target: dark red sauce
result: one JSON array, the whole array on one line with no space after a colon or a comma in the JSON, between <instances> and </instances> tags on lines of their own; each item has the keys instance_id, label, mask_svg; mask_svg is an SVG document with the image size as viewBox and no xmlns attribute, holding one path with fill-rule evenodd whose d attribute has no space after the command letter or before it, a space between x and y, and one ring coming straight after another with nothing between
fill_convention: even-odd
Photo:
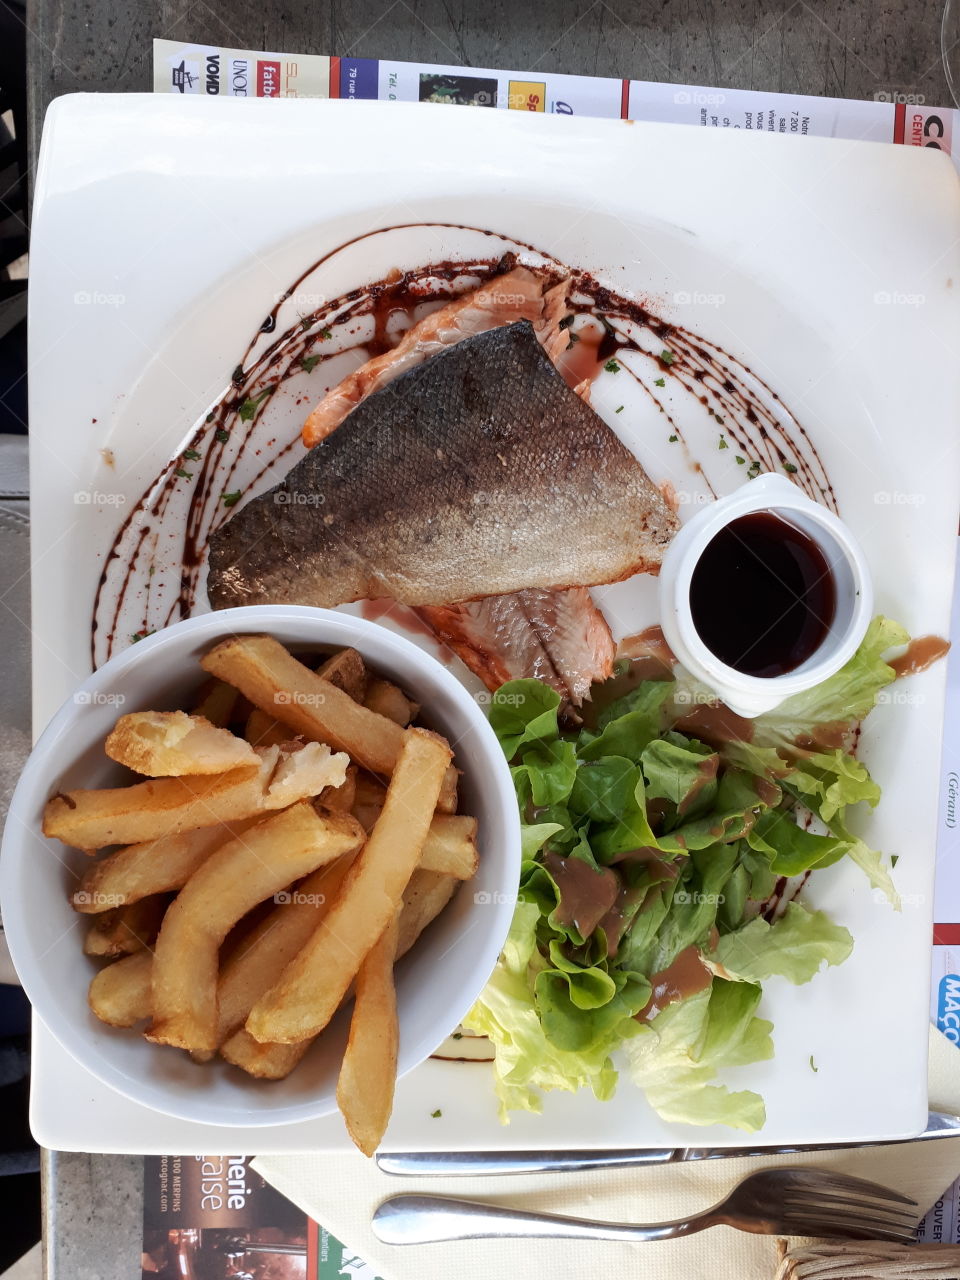
<instances>
[{"instance_id":1,"label":"dark red sauce","mask_svg":"<svg viewBox=\"0 0 960 1280\"><path fill-rule=\"evenodd\" d=\"M836 614L836 594L833 575L820 547L801 529L772 512L757 512L739 517L719 531L705 549L693 573L689 594L693 622L702 641L724 664L752 677L771 677L795 670L814 654L825 638Z\"/></svg>"}]
</instances>

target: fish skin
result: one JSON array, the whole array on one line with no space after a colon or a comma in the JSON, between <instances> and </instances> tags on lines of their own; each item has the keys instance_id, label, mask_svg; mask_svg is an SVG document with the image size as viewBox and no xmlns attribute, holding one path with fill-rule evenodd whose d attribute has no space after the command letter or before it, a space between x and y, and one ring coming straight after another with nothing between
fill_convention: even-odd
<instances>
[{"instance_id":1,"label":"fish skin","mask_svg":"<svg viewBox=\"0 0 960 1280\"><path fill-rule=\"evenodd\" d=\"M390 597L413 606L447 603L535 587L561 588L618 581L641 571L656 571L678 521L640 464L614 433L565 383L543 350L529 321L521 321L462 340L368 396L272 490L243 506L211 539L208 591L213 608L256 603L296 603L326 607L360 599Z\"/></svg>"}]
</instances>

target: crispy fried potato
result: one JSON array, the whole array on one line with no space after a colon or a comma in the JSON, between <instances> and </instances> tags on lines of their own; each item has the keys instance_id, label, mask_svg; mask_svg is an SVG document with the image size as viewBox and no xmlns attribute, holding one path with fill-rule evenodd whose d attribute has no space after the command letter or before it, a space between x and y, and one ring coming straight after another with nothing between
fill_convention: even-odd
<instances>
[{"instance_id":1,"label":"crispy fried potato","mask_svg":"<svg viewBox=\"0 0 960 1280\"><path fill-rule=\"evenodd\" d=\"M364 958L356 975L356 993L348 1040L338 1080L337 1101L351 1139L366 1156L372 1156L385 1132L392 1112L396 1078L399 1034L393 973L398 937L398 914L394 913L384 931Z\"/></svg>"},{"instance_id":2,"label":"crispy fried potato","mask_svg":"<svg viewBox=\"0 0 960 1280\"><path fill-rule=\"evenodd\" d=\"M293 736L290 728L257 708L254 708L247 719L244 731L245 738L254 747L263 747L288 744Z\"/></svg>"},{"instance_id":3,"label":"crispy fried potato","mask_svg":"<svg viewBox=\"0 0 960 1280\"><path fill-rule=\"evenodd\" d=\"M218 1043L222 1043L242 1026L255 1002L279 980L288 964L296 956L316 930L338 897L347 874L357 855L357 849L346 852L334 862L321 866L282 897L290 900L281 902L259 923L221 968L218 984Z\"/></svg>"},{"instance_id":4,"label":"crispy fried potato","mask_svg":"<svg viewBox=\"0 0 960 1280\"><path fill-rule=\"evenodd\" d=\"M321 807L349 813L354 808L356 793L356 781L358 770L356 766L350 765L347 770L346 778L340 786L326 788L317 798L317 802Z\"/></svg>"},{"instance_id":5,"label":"crispy fried potato","mask_svg":"<svg viewBox=\"0 0 960 1280\"><path fill-rule=\"evenodd\" d=\"M363 658L356 649L346 648L339 651L318 666L316 670L317 675L333 684L358 702L363 702L368 683L368 676Z\"/></svg>"},{"instance_id":6,"label":"crispy fried potato","mask_svg":"<svg viewBox=\"0 0 960 1280\"><path fill-rule=\"evenodd\" d=\"M399 933L397 945L397 959L403 956L412 947L426 927L437 917L453 896L460 884L457 877L439 872L426 870L421 868L415 870L404 892L402 909L399 920Z\"/></svg>"},{"instance_id":7,"label":"crispy fried potato","mask_svg":"<svg viewBox=\"0 0 960 1280\"><path fill-rule=\"evenodd\" d=\"M370 680L363 702L368 709L389 718L402 727L408 727L419 712L419 706L408 698L395 684L383 679Z\"/></svg>"},{"instance_id":8,"label":"crispy fried potato","mask_svg":"<svg viewBox=\"0 0 960 1280\"><path fill-rule=\"evenodd\" d=\"M140 843L204 826L241 821L321 793L325 786L342 784L349 761L342 753L333 756L324 744L310 743L292 752L274 746L261 752L258 766L195 778L163 778L108 790L78 790L54 796L44 808L43 833L89 852L108 845Z\"/></svg>"},{"instance_id":9,"label":"crispy fried potato","mask_svg":"<svg viewBox=\"0 0 960 1280\"><path fill-rule=\"evenodd\" d=\"M153 944L158 934L164 914L171 898L166 894L148 896L130 905L124 904L101 913L92 919L84 941L84 953L91 956L112 957L131 954L149 947Z\"/></svg>"},{"instance_id":10,"label":"crispy fried potato","mask_svg":"<svg viewBox=\"0 0 960 1280\"><path fill-rule=\"evenodd\" d=\"M193 1050L210 1051L217 1048L217 969L219 948L230 929L252 908L300 878L358 846L363 838L362 828L346 814L328 814L321 818L306 800L281 813L268 817L219 849L192 876L167 913L156 943L152 982L153 1019L146 1033L148 1039Z\"/></svg>"},{"instance_id":11,"label":"crispy fried potato","mask_svg":"<svg viewBox=\"0 0 960 1280\"><path fill-rule=\"evenodd\" d=\"M459 800L458 792L459 772L451 763L445 774L437 804L437 812L443 814L456 814Z\"/></svg>"},{"instance_id":12,"label":"crispy fried potato","mask_svg":"<svg viewBox=\"0 0 960 1280\"><path fill-rule=\"evenodd\" d=\"M382 808L387 792L386 784L363 770L358 770L356 782L356 803L373 805Z\"/></svg>"},{"instance_id":13,"label":"crispy fried potato","mask_svg":"<svg viewBox=\"0 0 960 1280\"><path fill-rule=\"evenodd\" d=\"M462 880L471 878L475 873L479 863L475 840L477 825L476 820L464 815L448 815L439 813L434 816L424 845L419 864L421 869L451 874ZM372 832L382 810L377 805L362 805L355 803L351 811L368 834Z\"/></svg>"},{"instance_id":14,"label":"crispy fried potato","mask_svg":"<svg viewBox=\"0 0 960 1280\"><path fill-rule=\"evenodd\" d=\"M182 711L155 712L145 711L121 716L106 740L104 750L110 758L138 773L151 777L219 774L234 769L259 764L251 745L224 728L218 728L202 717L191 716Z\"/></svg>"},{"instance_id":15,"label":"crispy fried potato","mask_svg":"<svg viewBox=\"0 0 960 1280\"><path fill-rule=\"evenodd\" d=\"M476 819L461 815L437 815L432 820L422 852L419 867L423 870L449 874L460 880L470 879L475 873L478 865L478 856L475 840L477 829Z\"/></svg>"},{"instance_id":16,"label":"crispy fried potato","mask_svg":"<svg viewBox=\"0 0 960 1280\"><path fill-rule=\"evenodd\" d=\"M152 953L147 949L117 960L99 971L92 980L88 992L88 1003L95 1016L103 1022L116 1027L130 1027L152 1015L151 987Z\"/></svg>"},{"instance_id":17,"label":"crispy fried potato","mask_svg":"<svg viewBox=\"0 0 960 1280\"><path fill-rule=\"evenodd\" d=\"M179 890L213 851L229 839L237 836L259 819L259 816L227 826L205 827L125 847L95 861L84 874L70 901L77 912L88 914L98 913L117 904L131 904L151 894Z\"/></svg>"},{"instance_id":18,"label":"crispy fried potato","mask_svg":"<svg viewBox=\"0 0 960 1280\"><path fill-rule=\"evenodd\" d=\"M279 982L253 1006L245 1027L259 1041L297 1042L316 1034L325 1027L341 1001L363 959L399 907L404 890L421 854L452 752L446 741L424 729L405 730L404 742L378 823L346 878L341 894L305 947L285 970Z\"/></svg>"},{"instance_id":19,"label":"crispy fried potato","mask_svg":"<svg viewBox=\"0 0 960 1280\"><path fill-rule=\"evenodd\" d=\"M205 670L233 684L258 707L285 723L295 732L315 741L326 742L338 751L346 751L353 760L374 772L386 776L391 774L403 745L404 730L386 718L364 708L343 691L296 660L280 643L268 636L243 636L222 641L200 660Z\"/></svg>"},{"instance_id":20,"label":"crispy fried potato","mask_svg":"<svg viewBox=\"0 0 960 1280\"><path fill-rule=\"evenodd\" d=\"M236 709L240 696L237 690L225 682L209 678L202 686L192 713L193 715L204 718L217 727L227 727L236 716Z\"/></svg>"},{"instance_id":21,"label":"crispy fried potato","mask_svg":"<svg viewBox=\"0 0 960 1280\"><path fill-rule=\"evenodd\" d=\"M268 1043L260 1044L242 1027L221 1045L220 1053L225 1060L257 1078L266 1079L281 1079L286 1077L299 1063L316 1038L288 1044Z\"/></svg>"}]
</instances>

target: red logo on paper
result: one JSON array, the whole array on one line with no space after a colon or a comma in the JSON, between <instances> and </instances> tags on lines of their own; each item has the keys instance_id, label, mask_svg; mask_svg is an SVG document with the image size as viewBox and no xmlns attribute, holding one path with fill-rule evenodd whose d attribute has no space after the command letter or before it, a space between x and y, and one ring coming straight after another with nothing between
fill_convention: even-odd
<instances>
[{"instance_id":1,"label":"red logo on paper","mask_svg":"<svg viewBox=\"0 0 960 1280\"><path fill-rule=\"evenodd\" d=\"M280 95L280 63L276 61L257 61L257 96L264 97L275 97Z\"/></svg>"}]
</instances>

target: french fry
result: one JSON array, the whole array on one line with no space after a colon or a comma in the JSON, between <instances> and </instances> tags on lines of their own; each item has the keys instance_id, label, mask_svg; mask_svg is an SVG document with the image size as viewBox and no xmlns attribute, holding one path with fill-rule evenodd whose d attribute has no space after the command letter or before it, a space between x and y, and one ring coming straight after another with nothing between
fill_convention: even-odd
<instances>
[{"instance_id":1,"label":"french fry","mask_svg":"<svg viewBox=\"0 0 960 1280\"><path fill-rule=\"evenodd\" d=\"M334 862L321 866L286 895L291 900L279 904L260 922L221 968L218 983L218 1005L217 1040L220 1045L242 1026L255 1002L273 986L319 926L339 894L347 874L357 855L357 850L346 852Z\"/></svg>"},{"instance_id":2,"label":"french fry","mask_svg":"<svg viewBox=\"0 0 960 1280\"><path fill-rule=\"evenodd\" d=\"M220 1053L225 1060L257 1078L266 1079L281 1079L286 1077L299 1063L316 1038L288 1044L268 1043L262 1044L254 1039L242 1026L221 1047Z\"/></svg>"},{"instance_id":3,"label":"french fry","mask_svg":"<svg viewBox=\"0 0 960 1280\"><path fill-rule=\"evenodd\" d=\"M286 724L297 733L312 740L329 743L335 750L347 752L353 760L374 772L387 777L391 774L403 745L404 730L386 718L364 708L343 691L299 662L277 641L267 636L242 636L223 641L201 659L201 664L208 672L232 683L259 708Z\"/></svg>"},{"instance_id":4,"label":"french fry","mask_svg":"<svg viewBox=\"0 0 960 1280\"><path fill-rule=\"evenodd\" d=\"M202 828L125 847L97 860L87 869L71 899L74 910L90 915L108 909L115 903L129 905L153 894L179 890L217 847L236 836L260 819L256 817L227 827L220 825Z\"/></svg>"},{"instance_id":5,"label":"french fry","mask_svg":"<svg viewBox=\"0 0 960 1280\"><path fill-rule=\"evenodd\" d=\"M469 879L475 874L478 864L478 858L475 840L477 825L476 820L464 815L447 815L438 813L433 818L422 852L419 864L420 869L450 874L461 880ZM362 805L355 803L351 811L368 834L372 831L382 810L377 805Z\"/></svg>"},{"instance_id":6,"label":"french fry","mask_svg":"<svg viewBox=\"0 0 960 1280\"><path fill-rule=\"evenodd\" d=\"M78 790L54 796L45 806L42 832L88 852L108 845L141 843L201 827L241 821L320 793L325 786L341 784L349 760L342 754L332 755L323 744L311 743L292 753L273 746L261 752L259 766L233 770L227 773L194 778L172 777L149 780L126 787L103 790Z\"/></svg>"},{"instance_id":7,"label":"french fry","mask_svg":"<svg viewBox=\"0 0 960 1280\"><path fill-rule=\"evenodd\" d=\"M470 879L475 873L478 865L478 855L475 841L477 826L475 819L462 815L437 815L432 820L422 852L419 867L422 871L433 871L451 875L460 880Z\"/></svg>"},{"instance_id":8,"label":"french fry","mask_svg":"<svg viewBox=\"0 0 960 1280\"><path fill-rule=\"evenodd\" d=\"M458 793L459 771L451 764L445 774L437 804L437 812L444 814L453 814L457 812L459 798Z\"/></svg>"},{"instance_id":9,"label":"french fry","mask_svg":"<svg viewBox=\"0 0 960 1280\"><path fill-rule=\"evenodd\" d=\"M396 1078L399 1034L393 973L398 937L398 916L395 912L382 933L362 961L356 976L356 993L347 1046L341 1066L337 1088L337 1101L351 1139L366 1156L372 1156L386 1130L392 1110Z\"/></svg>"},{"instance_id":10,"label":"french fry","mask_svg":"<svg viewBox=\"0 0 960 1280\"><path fill-rule=\"evenodd\" d=\"M356 847L363 838L358 824L347 815L332 813L320 818L311 804L305 801L264 820L215 852L192 876L166 914L155 946L152 986L153 1017L145 1035L154 1042L172 1044L192 1050L211 1051L217 1048L217 971L219 947L234 924L254 906L286 888L289 884Z\"/></svg>"},{"instance_id":11,"label":"french fry","mask_svg":"<svg viewBox=\"0 0 960 1280\"><path fill-rule=\"evenodd\" d=\"M321 663L317 670L317 674L345 692L356 701L362 701L367 678L363 659L357 650L347 648L339 651ZM292 729L277 718L258 708L254 708L247 721L245 735L248 742L255 746L281 744L290 740Z\"/></svg>"},{"instance_id":12,"label":"french fry","mask_svg":"<svg viewBox=\"0 0 960 1280\"><path fill-rule=\"evenodd\" d=\"M358 770L356 781L356 803L360 804L375 805L378 809L382 808L386 795L387 789L385 784L365 771Z\"/></svg>"},{"instance_id":13,"label":"french fry","mask_svg":"<svg viewBox=\"0 0 960 1280\"><path fill-rule=\"evenodd\" d=\"M118 960L102 969L92 979L88 993L88 1002L92 1011L99 1020L116 1027L130 1027L151 1016L151 975L153 956L149 950L143 950Z\"/></svg>"},{"instance_id":14,"label":"french fry","mask_svg":"<svg viewBox=\"0 0 960 1280\"><path fill-rule=\"evenodd\" d=\"M264 747L284 744L290 742L292 735L290 728L255 707L251 712L247 720L244 732L245 739L254 747Z\"/></svg>"},{"instance_id":15,"label":"french fry","mask_svg":"<svg viewBox=\"0 0 960 1280\"><path fill-rule=\"evenodd\" d=\"M402 727L408 727L419 711L419 705L413 702L394 684L382 679L370 680L363 703L368 709L389 718Z\"/></svg>"},{"instance_id":16,"label":"french fry","mask_svg":"<svg viewBox=\"0 0 960 1280\"><path fill-rule=\"evenodd\" d=\"M356 649L346 648L337 652L318 666L317 675L333 684L358 702L362 702L367 688L368 676L363 658Z\"/></svg>"},{"instance_id":17,"label":"french fry","mask_svg":"<svg viewBox=\"0 0 960 1280\"><path fill-rule=\"evenodd\" d=\"M317 798L317 802L321 807L350 813L355 805L356 795L356 781L358 770L356 766L352 765L348 767L345 780L339 787L327 787Z\"/></svg>"},{"instance_id":18,"label":"french fry","mask_svg":"<svg viewBox=\"0 0 960 1280\"><path fill-rule=\"evenodd\" d=\"M220 727L227 727L235 717L235 710L240 697L239 692L227 683L214 679L208 679L202 686L192 714L204 718L214 725Z\"/></svg>"},{"instance_id":19,"label":"french fry","mask_svg":"<svg viewBox=\"0 0 960 1280\"><path fill-rule=\"evenodd\" d=\"M155 712L148 711L130 713L120 717L106 740L104 749L108 757L136 772L150 777L219 774L233 769L258 765L258 759L249 744L226 729L216 727L202 717L191 716L182 711Z\"/></svg>"},{"instance_id":20,"label":"french fry","mask_svg":"<svg viewBox=\"0 0 960 1280\"><path fill-rule=\"evenodd\" d=\"M135 903L109 909L92 918L84 943L84 953L91 956L112 957L131 954L149 947L154 943L170 899L165 893L144 898Z\"/></svg>"},{"instance_id":21,"label":"french fry","mask_svg":"<svg viewBox=\"0 0 960 1280\"><path fill-rule=\"evenodd\" d=\"M453 896L460 884L459 880L454 876L438 872L421 869L415 870L404 892L402 909L399 920L399 932L397 950L398 959L407 953L427 926L437 917Z\"/></svg>"},{"instance_id":22,"label":"french fry","mask_svg":"<svg viewBox=\"0 0 960 1280\"><path fill-rule=\"evenodd\" d=\"M316 1034L327 1025L354 977L361 962L398 909L408 881L419 860L452 751L446 742L428 731L416 728L407 730L379 820L347 877L340 896L308 943L286 969L278 983L253 1006L245 1027L259 1042L295 1042Z\"/></svg>"}]
</instances>

